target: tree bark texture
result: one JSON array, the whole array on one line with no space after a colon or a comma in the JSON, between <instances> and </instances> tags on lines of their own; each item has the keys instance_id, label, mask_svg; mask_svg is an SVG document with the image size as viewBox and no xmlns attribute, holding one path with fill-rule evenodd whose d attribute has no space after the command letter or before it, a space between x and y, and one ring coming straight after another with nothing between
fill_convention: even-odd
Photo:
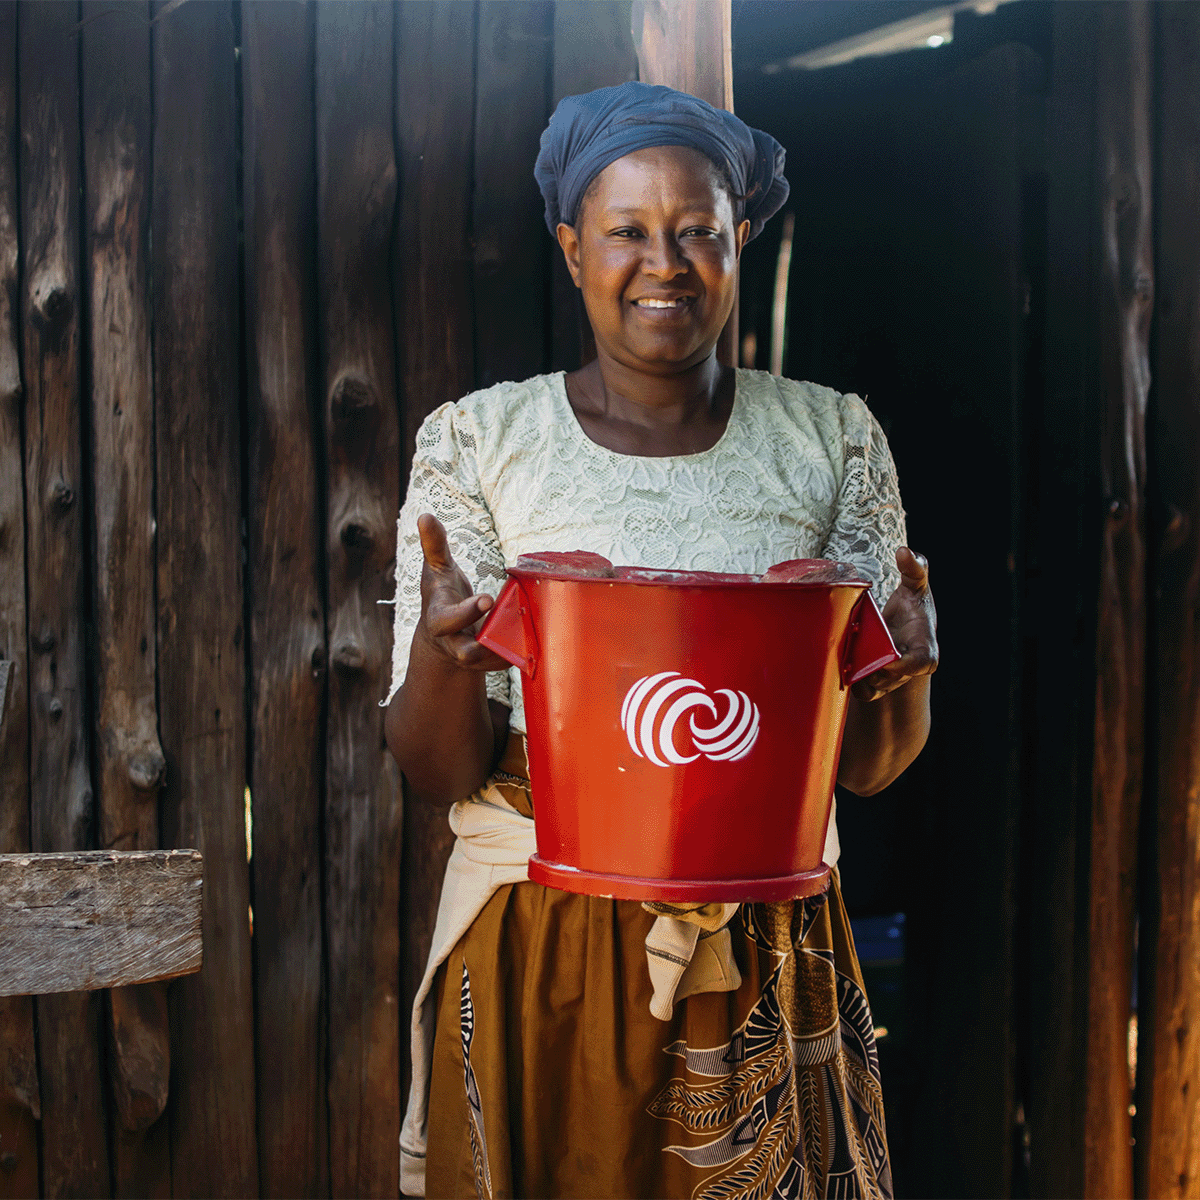
<instances>
[{"instance_id":1,"label":"tree bark texture","mask_svg":"<svg viewBox=\"0 0 1200 1200\"><path fill-rule=\"evenodd\" d=\"M315 305L315 205L313 76L315 7L309 3L253 1L242 6L246 335L249 427L248 534L251 611L251 671L254 939L261 1188L265 1196L325 1195L328 1189L323 942L321 911L321 821L326 648L318 452Z\"/></svg>"},{"instance_id":2,"label":"tree bark texture","mask_svg":"<svg viewBox=\"0 0 1200 1200\"><path fill-rule=\"evenodd\" d=\"M25 507L22 430L23 394L21 370L17 156L17 6L15 0L0 3L0 661L5 680L0 722L0 854L29 850L28 671L26 616ZM32 999L15 997L0 999L0 1196L36 1195L39 1175L37 1124L41 1116Z\"/></svg>"},{"instance_id":3,"label":"tree bark texture","mask_svg":"<svg viewBox=\"0 0 1200 1200\"><path fill-rule=\"evenodd\" d=\"M171 987L172 1069L171 1155L174 1196L248 1196L258 1192L252 985L244 798L246 746L238 345L239 318L233 10L225 0L208 3L158 7L153 46L155 115L153 148L152 263L157 500L157 586L161 736L169 767L161 810L165 845L194 845L205 855L204 970Z\"/></svg>"},{"instance_id":4,"label":"tree bark texture","mask_svg":"<svg viewBox=\"0 0 1200 1200\"><path fill-rule=\"evenodd\" d=\"M94 536L93 614L97 657L95 724L100 846L120 850L151 850L159 845L157 801L166 766L158 735L154 577L154 463L147 248L149 219L150 83L150 34L146 4L112 4L82 27L86 267L89 294L87 347L90 367ZM113 1140L114 1172L121 1195L169 1195L170 1175L167 1123L157 1123L169 1095L170 1047L165 986L149 984L140 989L118 989L109 998L109 1073L121 1128Z\"/></svg>"},{"instance_id":5,"label":"tree bark texture","mask_svg":"<svg viewBox=\"0 0 1200 1200\"><path fill-rule=\"evenodd\" d=\"M326 542L329 662L326 760L325 867L329 995L330 1186L334 1195L395 1196L399 1185L400 1030L409 1026L400 1010L400 878L402 802L400 774L384 743L382 699L386 692L391 648L387 575L395 553L395 521L399 497L400 434L396 394L391 257L397 186L393 133L394 11L390 5L328 5L317 9L316 52L318 334L323 370L323 409L328 488Z\"/></svg>"},{"instance_id":6,"label":"tree bark texture","mask_svg":"<svg viewBox=\"0 0 1200 1200\"><path fill-rule=\"evenodd\" d=\"M79 233L80 168L77 4L60 2L22 8L18 22L20 46L22 317L27 398L25 409L25 472L30 730L31 847L39 851L85 850L93 840L93 793L89 764L84 648L86 535L81 423ZM109 1180L99 1043L100 998L90 995L54 995L36 1001L42 1110L43 1190L47 1196L107 1193Z\"/></svg>"}]
</instances>

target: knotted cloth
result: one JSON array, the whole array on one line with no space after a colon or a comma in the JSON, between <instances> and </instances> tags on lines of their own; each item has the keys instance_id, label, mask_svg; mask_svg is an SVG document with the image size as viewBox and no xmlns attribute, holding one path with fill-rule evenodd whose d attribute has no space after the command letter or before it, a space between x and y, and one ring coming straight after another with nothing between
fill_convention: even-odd
<instances>
[{"instance_id":1,"label":"knotted cloth","mask_svg":"<svg viewBox=\"0 0 1200 1200\"><path fill-rule=\"evenodd\" d=\"M545 221L553 236L559 222L574 225L582 198L593 179L608 165L633 151L659 146L676 145L689 147L704 154L727 175L750 223L749 239L754 238L788 198L789 185L783 174L785 150L774 138L694 96L663 86L629 82L562 99L543 134L534 173L545 202Z\"/></svg>"}]
</instances>

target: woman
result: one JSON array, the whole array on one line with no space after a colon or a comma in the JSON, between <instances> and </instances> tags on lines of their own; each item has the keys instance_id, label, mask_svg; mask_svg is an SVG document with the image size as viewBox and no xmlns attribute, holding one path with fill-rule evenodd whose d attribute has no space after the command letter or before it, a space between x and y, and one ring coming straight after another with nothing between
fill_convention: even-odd
<instances>
[{"instance_id":1,"label":"woman","mask_svg":"<svg viewBox=\"0 0 1200 1200\"><path fill-rule=\"evenodd\" d=\"M819 555L852 563L872 579L902 658L856 687L849 711L838 781L861 795L886 787L917 755L929 730L928 683L938 659L926 563L907 549L892 460L879 427L858 398L717 364L714 347L734 304L738 254L787 197L782 150L771 138L687 95L635 83L563 100L546 130L536 170L548 217L592 322L598 358L579 371L497 386L435 411L422 427L399 531L395 669L386 733L415 801L448 805L458 838L444 888L429 969L413 1015L414 1084L401 1141L403 1190L432 1196L889 1195L891 1186L873 1030L835 872L828 896L795 903L669 909L567 894L529 883L523 865L533 846L519 675L473 638L509 565L527 551L588 549L629 565L758 573L780 560ZM837 862L836 825L831 821L824 861Z\"/></svg>"}]
</instances>

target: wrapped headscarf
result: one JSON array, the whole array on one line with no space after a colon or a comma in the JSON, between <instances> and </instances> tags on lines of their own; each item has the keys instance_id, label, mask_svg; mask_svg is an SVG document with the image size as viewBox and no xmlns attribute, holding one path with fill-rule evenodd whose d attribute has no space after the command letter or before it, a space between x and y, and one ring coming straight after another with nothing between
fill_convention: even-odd
<instances>
[{"instance_id":1,"label":"wrapped headscarf","mask_svg":"<svg viewBox=\"0 0 1200 1200\"><path fill-rule=\"evenodd\" d=\"M553 236L560 222L574 225L581 201L590 183L607 165L636 150L667 145L687 146L701 152L726 173L750 223L749 238L754 238L788 198L789 186L783 175L785 151L774 138L694 96L661 86L630 82L562 99L543 134L534 173L545 201L545 221Z\"/></svg>"}]
</instances>

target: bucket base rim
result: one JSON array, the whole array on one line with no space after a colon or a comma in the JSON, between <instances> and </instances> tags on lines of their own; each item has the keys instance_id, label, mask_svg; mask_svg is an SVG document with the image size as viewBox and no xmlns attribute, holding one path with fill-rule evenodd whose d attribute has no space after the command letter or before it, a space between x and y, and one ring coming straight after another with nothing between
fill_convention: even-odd
<instances>
[{"instance_id":1,"label":"bucket base rim","mask_svg":"<svg viewBox=\"0 0 1200 1200\"><path fill-rule=\"evenodd\" d=\"M536 853L529 858L528 873L532 882L567 892L624 900L672 902L777 902L804 898L823 893L829 886L831 868L823 863L815 869L781 876L730 880L707 880L655 879L588 871L543 859Z\"/></svg>"}]
</instances>

